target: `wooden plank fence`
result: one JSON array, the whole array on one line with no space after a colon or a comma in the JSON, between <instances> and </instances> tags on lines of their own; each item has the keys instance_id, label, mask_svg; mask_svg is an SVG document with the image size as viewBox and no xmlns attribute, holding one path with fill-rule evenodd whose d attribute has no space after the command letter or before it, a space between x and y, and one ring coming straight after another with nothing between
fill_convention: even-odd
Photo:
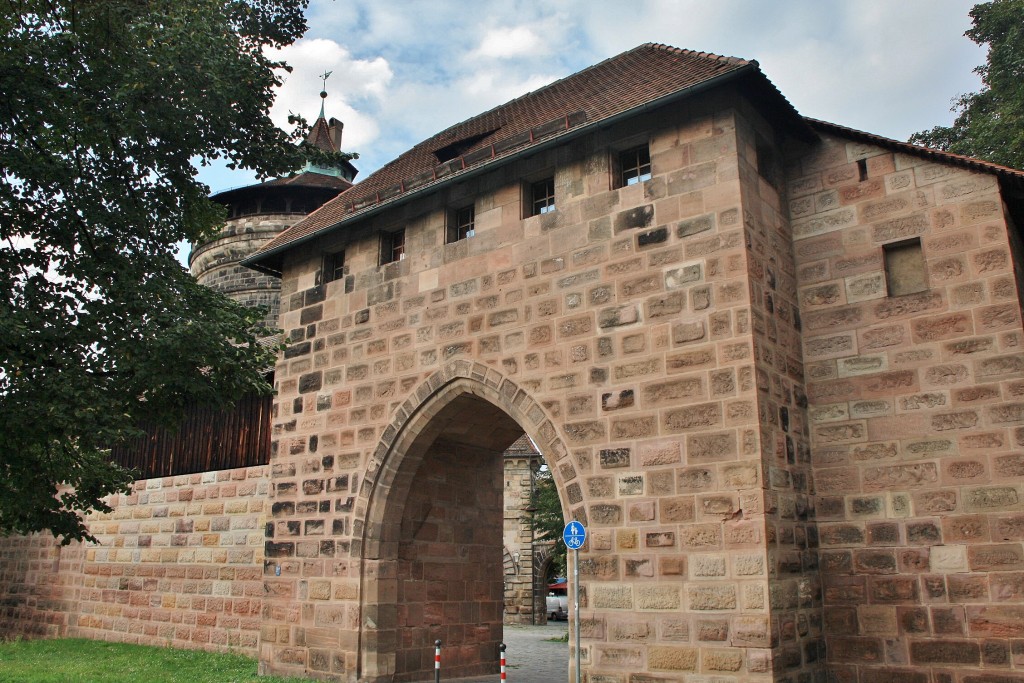
<instances>
[{"instance_id":1,"label":"wooden plank fence","mask_svg":"<svg viewBox=\"0 0 1024 683\"><path fill-rule=\"evenodd\" d=\"M197 407L190 409L178 429L144 425L146 434L114 449L112 455L115 461L126 467L137 469L142 479L261 465L269 462L271 434L271 396L251 396L241 399L231 411Z\"/></svg>"}]
</instances>

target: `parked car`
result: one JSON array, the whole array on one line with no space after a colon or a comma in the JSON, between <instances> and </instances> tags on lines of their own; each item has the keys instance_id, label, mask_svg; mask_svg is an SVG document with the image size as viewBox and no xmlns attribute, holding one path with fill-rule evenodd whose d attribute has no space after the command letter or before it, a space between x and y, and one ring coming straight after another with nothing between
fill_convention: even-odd
<instances>
[{"instance_id":1,"label":"parked car","mask_svg":"<svg viewBox=\"0 0 1024 683\"><path fill-rule=\"evenodd\" d=\"M546 612L550 620L568 620L567 580L559 576L556 580L548 585L549 591L546 601Z\"/></svg>"},{"instance_id":2,"label":"parked car","mask_svg":"<svg viewBox=\"0 0 1024 683\"><path fill-rule=\"evenodd\" d=\"M568 604L566 595L557 595L550 593L546 599L546 609L549 620L568 620Z\"/></svg>"}]
</instances>

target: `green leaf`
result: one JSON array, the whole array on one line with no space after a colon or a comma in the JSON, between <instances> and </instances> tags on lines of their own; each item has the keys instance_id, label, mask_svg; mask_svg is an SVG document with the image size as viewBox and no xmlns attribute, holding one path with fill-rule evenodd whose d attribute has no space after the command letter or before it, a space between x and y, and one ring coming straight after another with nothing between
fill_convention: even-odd
<instances>
[{"instance_id":1,"label":"green leaf","mask_svg":"<svg viewBox=\"0 0 1024 683\"><path fill-rule=\"evenodd\" d=\"M981 91L959 96L952 110L958 114L952 126L940 126L916 133L908 139L912 143L986 160L1016 168L1024 168L1024 0L995 0L975 5L970 12L974 26L966 32L967 37L980 45L988 45L987 63L974 69L982 77L983 85Z\"/></svg>"},{"instance_id":2,"label":"green leaf","mask_svg":"<svg viewBox=\"0 0 1024 683\"><path fill-rule=\"evenodd\" d=\"M558 575L565 576L567 564L567 549L562 540L562 533L566 523L556 485L550 470L545 468L538 472L530 503L530 524L538 541L554 541L554 546L550 555L554 569Z\"/></svg>"},{"instance_id":3,"label":"green leaf","mask_svg":"<svg viewBox=\"0 0 1024 683\"><path fill-rule=\"evenodd\" d=\"M22 0L0 16L0 274L0 360L0 533L25 533L47 529L66 541L88 537L81 515L105 507L104 497L127 488L133 475L110 462L109 449L132 435L143 420L177 421L189 404L227 405L250 391L271 391L263 377L276 351L257 344L259 314L199 286L175 258L178 242L214 237L224 222L224 209L208 200L209 189L197 180L193 163L222 158L266 177L302 166L303 126L286 135L267 116L279 78L263 48L290 44L304 33L306 0L116 0L84 3L71 0Z\"/></svg>"}]
</instances>

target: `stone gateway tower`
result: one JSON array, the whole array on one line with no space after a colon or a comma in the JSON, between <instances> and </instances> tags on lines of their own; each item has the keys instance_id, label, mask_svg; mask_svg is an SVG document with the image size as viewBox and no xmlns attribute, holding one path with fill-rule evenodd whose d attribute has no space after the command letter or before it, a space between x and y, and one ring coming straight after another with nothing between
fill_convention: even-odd
<instances>
[{"instance_id":1,"label":"stone gateway tower","mask_svg":"<svg viewBox=\"0 0 1024 683\"><path fill-rule=\"evenodd\" d=\"M102 544L60 548L46 536L0 539L0 633L80 636L219 649L233 646L259 656L261 671L349 683L431 680L435 639L444 642L445 679L496 672L506 596L519 596L517 618L526 621L535 562L517 568L503 538L528 536L506 500L525 500L534 456L508 466L507 449L527 435L550 467L565 514L590 530L580 557L581 670L589 683L1024 683L1024 333L1021 316L1024 172L899 142L800 116L753 62L648 43L470 119L423 141L356 185L332 179L335 197L295 224L296 209L307 174L219 195L237 213L226 235L193 254L193 272L241 291L256 277L235 262L280 279L280 322L289 342L278 361L270 462L256 466L148 479L88 521Z\"/></svg>"},{"instance_id":2,"label":"stone gateway tower","mask_svg":"<svg viewBox=\"0 0 1024 683\"><path fill-rule=\"evenodd\" d=\"M1019 651L1024 644L1024 454L1024 394L1018 232L1024 172L931 151L800 117L752 62L646 44L457 125L417 145L270 242L245 264L282 277L282 323L290 342L276 369L277 395L260 653L263 671L346 681L410 681L430 677L434 639L450 645L445 664L451 676L493 671L501 632L502 452L526 432L551 465L565 512L591 530L581 557L582 673L590 682L731 681L986 682L1024 680Z\"/></svg>"}]
</instances>

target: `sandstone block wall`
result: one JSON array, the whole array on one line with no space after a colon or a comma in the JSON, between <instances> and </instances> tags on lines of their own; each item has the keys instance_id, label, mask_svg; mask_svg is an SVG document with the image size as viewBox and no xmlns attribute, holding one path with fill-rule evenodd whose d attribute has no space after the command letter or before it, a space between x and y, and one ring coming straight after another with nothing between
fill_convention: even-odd
<instances>
[{"instance_id":1,"label":"sandstone block wall","mask_svg":"<svg viewBox=\"0 0 1024 683\"><path fill-rule=\"evenodd\" d=\"M504 457L503 569L504 579L504 622L511 624L542 624L546 622L546 606L547 584L544 574L545 562L550 542L535 542L535 534L530 526L528 509L537 469L542 462L533 455L513 455L506 453Z\"/></svg>"},{"instance_id":2,"label":"sandstone block wall","mask_svg":"<svg viewBox=\"0 0 1024 683\"><path fill-rule=\"evenodd\" d=\"M0 634L80 637L156 645L216 649L229 648L256 654L263 594L264 510L267 497L267 466L137 481L132 495L112 498L113 513L91 515L88 526L100 544L74 544L61 548L51 536L11 537L0 542Z\"/></svg>"},{"instance_id":3,"label":"sandstone block wall","mask_svg":"<svg viewBox=\"0 0 1024 683\"><path fill-rule=\"evenodd\" d=\"M502 640L503 578L502 548L487 536L501 526L503 507L503 459L485 451L458 444L437 441L418 473L403 514L398 569L401 579L397 596L398 636L396 670L402 673L395 680L429 680L434 672L434 642L439 639L444 645L444 674L450 678L494 672L493 654Z\"/></svg>"},{"instance_id":4,"label":"sandstone block wall","mask_svg":"<svg viewBox=\"0 0 1024 683\"><path fill-rule=\"evenodd\" d=\"M34 534L30 536L11 536L0 539L0 639L12 639L23 637L45 637L49 638L66 636L76 607L72 599L75 581L81 572L81 546L77 543L62 549L49 534Z\"/></svg>"},{"instance_id":5,"label":"sandstone block wall","mask_svg":"<svg viewBox=\"0 0 1024 683\"><path fill-rule=\"evenodd\" d=\"M1007 222L996 178L830 137L812 153L791 159L790 201L803 323L803 332L830 672L836 681L877 680L897 675L908 682L1024 680L1018 649L1024 647L1022 474L1024 368L1020 307ZM910 239L920 239L927 289L902 296L888 296L883 246Z\"/></svg>"},{"instance_id":6,"label":"sandstone block wall","mask_svg":"<svg viewBox=\"0 0 1024 683\"><path fill-rule=\"evenodd\" d=\"M779 669L811 676L818 667L817 608L806 498L808 482L794 299L792 260L779 193L758 179L755 129L766 128L734 98L723 94L690 106L679 106L549 151L368 220L289 257L283 281L282 325L294 343L277 368L278 403L272 478L273 530L294 529L286 544L268 543L295 571L270 580L282 595L297 596L312 577L330 577L332 594L351 596L332 660L317 659L303 641L317 629L308 599L267 601L262 657L266 671L314 670L323 678L385 680L395 666L390 631L396 623L383 602L399 568L388 561L387 520L379 517L378 502L393 494L385 474L401 469L405 446L436 429L434 413L458 395L475 395L472 412L495 405L535 439L554 471L567 512L590 525L592 539L582 555L584 662L591 680L624 683L638 670L667 678L704 674L723 681L774 680ZM611 188L610 158L615 150L650 142L654 178L626 188ZM523 182L554 175L557 211L523 218ZM468 202L476 207L476 236L457 243L444 243L447 209ZM406 259L378 267L380 232L405 228ZM348 277L323 285L320 272L322 252L345 248ZM344 529L327 550L306 535L309 527ZM751 269L758 273L757 306L752 305ZM331 490L321 482L345 481Z\"/></svg>"},{"instance_id":7,"label":"sandstone block wall","mask_svg":"<svg viewBox=\"0 0 1024 683\"><path fill-rule=\"evenodd\" d=\"M823 657L821 584L818 573L817 532L814 509L804 364L801 352L802 329L789 216L784 200L787 192L777 134L754 112L745 108L739 133L741 191L753 346L754 376L744 378L756 386L760 468L743 474L763 490L764 538L751 538L764 548L768 584L765 598L771 617L772 669L778 680L801 680L819 674Z\"/></svg>"},{"instance_id":8,"label":"sandstone block wall","mask_svg":"<svg viewBox=\"0 0 1024 683\"><path fill-rule=\"evenodd\" d=\"M241 266L240 261L258 251L278 234L301 218L302 214L267 214L239 217L228 220L221 234L215 239L194 248L189 258L190 271L197 281L246 306L252 307L261 306L268 310L263 323L271 329L277 326L280 310L280 282L278 278Z\"/></svg>"}]
</instances>

